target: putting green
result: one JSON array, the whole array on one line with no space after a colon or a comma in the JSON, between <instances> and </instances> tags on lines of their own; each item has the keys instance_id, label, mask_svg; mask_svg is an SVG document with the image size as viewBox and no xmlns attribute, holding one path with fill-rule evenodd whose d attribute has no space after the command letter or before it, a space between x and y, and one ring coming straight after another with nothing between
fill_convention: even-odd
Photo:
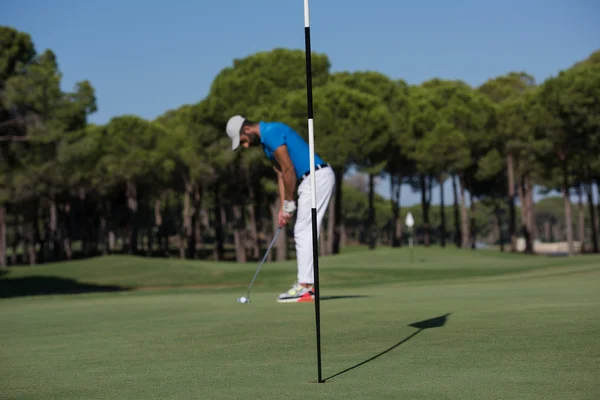
<instances>
[{"instance_id":1,"label":"putting green","mask_svg":"<svg viewBox=\"0 0 600 400\"><path fill-rule=\"evenodd\" d=\"M237 304L256 266L226 265L219 270L215 264L169 261L170 273L150 259L147 274L142 274L144 260L121 257L120 273L109 274L118 267L107 266L102 274L102 258L91 262L25 268L0 278L4 292L13 279L58 276L99 284L158 285L160 273L177 285L202 283L193 277L212 278L212 284L229 284L220 289L197 287L73 295L18 297L0 300L0 399L304 399L400 399L599 399L600 323L600 257L557 259L435 249L420 252L421 264L407 264L405 250L382 250L323 258L321 319L323 375L327 383L317 384L314 304L276 304L273 298L294 279L293 264L264 266L249 304Z\"/></svg>"}]
</instances>

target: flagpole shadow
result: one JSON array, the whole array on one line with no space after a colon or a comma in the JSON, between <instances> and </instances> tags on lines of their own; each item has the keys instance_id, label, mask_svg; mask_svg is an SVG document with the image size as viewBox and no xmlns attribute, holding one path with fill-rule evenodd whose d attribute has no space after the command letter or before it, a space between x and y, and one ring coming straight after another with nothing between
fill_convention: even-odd
<instances>
[{"instance_id":1,"label":"flagpole shadow","mask_svg":"<svg viewBox=\"0 0 600 400\"><path fill-rule=\"evenodd\" d=\"M343 299L364 298L370 297L371 296L361 295L336 295L334 296L321 296L320 299L322 301L334 300Z\"/></svg>"},{"instance_id":2,"label":"flagpole shadow","mask_svg":"<svg viewBox=\"0 0 600 400\"><path fill-rule=\"evenodd\" d=\"M368 363L393 350L416 336L424 330L429 329L438 328L444 326L450 313L433 318L417 322L407 325L419 329L394 345L370 358L344 370L324 379L325 382L350 371Z\"/></svg>"}]
</instances>

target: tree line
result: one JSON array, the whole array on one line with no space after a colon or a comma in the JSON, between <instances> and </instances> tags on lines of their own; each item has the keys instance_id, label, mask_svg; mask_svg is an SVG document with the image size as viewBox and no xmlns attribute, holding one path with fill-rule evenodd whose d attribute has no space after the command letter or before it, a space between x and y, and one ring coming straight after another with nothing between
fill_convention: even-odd
<instances>
[{"instance_id":1,"label":"tree line","mask_svg":"<svg viewBox=\"0 0 600 400\"><path fill-rule=\"evenodd\" d=\"M61 73L53 50L37 51L30 35L9 27L0 28L0 266L72 259L75 251L83 257L113 253L245 261L258 259L274 231L279 204L275 175L261 151L232 152L223 128L230 115L241 114L252 120L277 120L287 123L307 138L305 65L304 51L279 48L236 59L216 76L207 95L194 104L185 104L150 120L133 115L120 115L101 125L87 121L97 109L94 86L86 80L77 83L71 92L61 90ZM600 50L540 83L524 71L513 71L473 87L460 80L431 79L415 86L375 71L331 72L329 57L315 52L312 56L313 93L315 116L315 150L333 166L338 184L325 219L320 254L336 254L349 243L401 246L409 234L403 226L400 187L405 184L420 193L421 201L416 232L421 243L474 248L479 237L492 235L503 250L517 251L517 237L525 238L525 252L532 253L535 239L547 236L540 227L533 194L536 187L562 192L565 236L573 255L574 226L580 226L578 240L586 242L587 251L598 252L598 218L600 206L593 203L594 187L600 199ZM281 260L292 257L291 226L279 237L273 257ZM586 217L575 224L570 197L576 193L587 202ZM382 176L390 177L390 200L375 194L375 181ZM440 189L439 206L433 206L433 188L452 182L453 199L445 199ZM366 180L343 180L350 168L356 168Z\"/></svg>"}]
</instances>

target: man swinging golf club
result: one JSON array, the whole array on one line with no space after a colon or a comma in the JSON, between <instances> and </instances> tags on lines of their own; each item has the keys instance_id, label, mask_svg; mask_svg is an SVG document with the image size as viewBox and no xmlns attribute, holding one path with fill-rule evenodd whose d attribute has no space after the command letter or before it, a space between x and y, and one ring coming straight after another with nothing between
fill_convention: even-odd
<instances>
[{"instance_id":1,"label":"man swinging golf club","mask_svg":"<svg viewBox=\"0 0 600 400\"><path fill-rule=\"evenodd\" d=\"M294 234L297 262L297 280L288 291L279 295L277 301L282 303L314 301L314 290L311 207L309 147L305 140L289 126L280 122L252 122L237 114L230 118L226 126L226 133L232 141L232 150L236 150L241 145L245 148L252 146L261 146L268 159L273 162L276 174L277 172L280 197L280 208L278 216L278 226L285 226L296 211L296 219ZM335 186L335 176L332 168L314 153L315 171L317 220L317 233L319 238L321 224ZM297 207L294 199L297 186L298 192Z\"/></svg>"}]
</instances>

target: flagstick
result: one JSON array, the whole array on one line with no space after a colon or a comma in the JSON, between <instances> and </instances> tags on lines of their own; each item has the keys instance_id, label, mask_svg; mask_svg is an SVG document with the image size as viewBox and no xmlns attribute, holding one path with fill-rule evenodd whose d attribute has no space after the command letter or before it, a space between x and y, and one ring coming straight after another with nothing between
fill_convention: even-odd
<instances>
[{"instance_id":1,"label":"flagstick","mask_svg":"<svg viewBox=\"0 0 600 400\"><path fill-rule=\"evenodd\" d=\"M317 348L318 383L322 383L321 362L320 314L320 300L319 283L318 260L318 240L317 223L316 200L316 188L314 158L314 143L313 120L312 85L312 78L310 36L309 11L309 0L304 0L305 39L306 70L307 86L308 126L309 141L310 167L311 199L312 234L313 238L313 263L314 285Z\"/></svg>"}]
</instances>

